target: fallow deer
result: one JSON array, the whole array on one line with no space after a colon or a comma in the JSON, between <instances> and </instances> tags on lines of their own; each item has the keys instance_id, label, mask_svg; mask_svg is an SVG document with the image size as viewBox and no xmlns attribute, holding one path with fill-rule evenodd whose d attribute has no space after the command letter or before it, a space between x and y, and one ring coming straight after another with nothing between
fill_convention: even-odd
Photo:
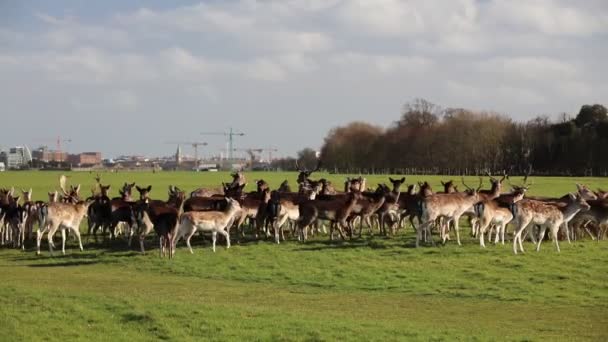
<instances>
[{"instance_id":1,"label":"fallow deer","mask_svg":"<svg viewBox=\"0 0 608 342\"><path fill-rule=\"evenodd\" d=\"M555 243L557 251L560 251L557 234L561 225L571 219L580 211L586 211L591 208L579 193L575 194L568 194L568 201L566 205L558 205L551 203L530 199L525 199L520 201L515 204L516 212L514 220L516 227L513 242L513 251L517 255L517 245L519 242L519 249L524 252L522 241L522 234L529 225L537 225L541 227L541 230L537 244L536 250L539 251L546 229L550 228L550 233Z\"/></svg>"},{"instance_id":2,"label":"fallow deer","mask_svg":"<svg viewBox=\"0 0 608 342\"><path fill-rule=\"evenodd\" d=\"M50 203L48 206L44 224L37 232L37 254L40 255L40 243L43 236L46 232L49 245L49 249L51 256L53 253L53 249L54 245L53 240L53 236L58 229L61 229L62 241L62 253L65 254L65 229L70 230L77 238L80 250L83 250L79 227L82 220L87 213L88 206L94 201L88 200L83 202L79 202L75 204L56 202L58 203Z\"/></svg>"},{"instance_id":3,"label":"fallow deer","mask_svg":"<svg viewBox=\"0 0 608 342\"><path fill-rule=\"evenodd\" d=\"M323 200L315 199L301 203L299 207L300 215L298 226L302 241L307 241L308 227L318 219L326 220L330 221L330 240L333 240L334 229L337 229L342 239L345 239L344 229L347 225L346 221L357 202L362 196L359 192L349 193L347 197L340 197L330 200Z\"/></svg>"},{"instance_id":4,"label":"fallow deer","mask_svg":"<svg viewBox=\"0 0 608 342\"><path fill-rule=\"evenodd\" d=\"M514 204L523 199L527 188L523 187L518 188L514 188L512 193L507 194L503 194L496 198L484 200L474 205L474 207L478 217L480 226L479 231L480 246L485 248L484 236L488 228L492 226L496 226L496 232L494 244L497 244L501 238L504 245L504 241L506 226L513 220ZM487 239L491 240L491 236Z\"/></svg>"},{"instance_id":5,"label":"fallow deer","mask_svg":"<svg viewBox=\"0 0 608 342\"><path fill-rule=\"evenodd\" d=\"M417 232L416 243L417 248L421 239L423 231L427 233L434 246L430 229L432 224L436 221L436 219L442 216L446 218L446 222L452 221L456 232L458 246L461 245L459 234L459 218L476 203L480 201L479 191L483 183L480 177L480 183L477 189L472 188L467 186L463 179L463 184L467 189L465 193L434 194L423 198L421 202L421 214L422 223ZM446 234L442 234L444 244ZM444 227L439 228L444 230Z\"/></svg>"},{"instance_id":6,"label":"fallow deer","mask_svg":"<svg viewBox=\"0 0 608 342\"><path fill-rule=\"evenodd\" d=\"M198 231L207 232L211 232L212 236L213 251L215 252L215 247L218 233L223 235L226 239L228 249L230 246L230 237L227 231L228 225L233 221L235 214L239 211L240 207L239 203L234 199L227 197L226 199L227 203L225 211L184 212L180 217L177 231L174 235L173 240L173 248L175 249L176 243L183 237L185 237L187 246L192 254L193 252L190 242L191 237Z\"/></svg>"}]
</instances>

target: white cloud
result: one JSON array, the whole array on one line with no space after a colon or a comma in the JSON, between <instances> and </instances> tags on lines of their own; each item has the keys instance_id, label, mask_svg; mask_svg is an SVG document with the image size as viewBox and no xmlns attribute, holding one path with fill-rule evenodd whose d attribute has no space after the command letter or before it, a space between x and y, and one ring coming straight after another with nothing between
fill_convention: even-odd
<instances>
[{"instance_id":1,"label":"white cloud","mask_svg":"<svg viewBox=\"0 0 608 342\"><path fill-rule=\"evenodd\" d=\"M602 101L606 92L604 82L608 75L602 63L606 56L607 6L606 1L534 0L527 1L469 0L283 0L204 1L197 5L137 8L103 16L79 13L63 16L35 13L35 25L27 28L8 24L0 27L0 101L9 108L31 115L40 112L58 113L127 112L134 118L138 115L155 115L176 106L183 112L198 108L202 101L219 113L253 112L267 117L293 109L316 117L332 117L335 121L374 116L369 120L386 123L393 121L401 103L420 96L427 97L441 105L492 109L526 119L526 115L576 109L585 103ZM36 101L22 101L30 96L33 86L43 95ZM298 148L311 142L294 139L290 148ZM230 100L237 92L248 101ZM252 102L260 105L249 109Z\"/></svg>"},{"instance_id":2,"label":"white cloud","mask_svg":"<svg viewBox=\"0 0 608 342\"><path fill-rule=\"evenodd\" d=\"M514 0L512 1L493 1L489 3L487 13L497 26L504 25L513 30L529 30L551 35L578 36L601 32L608 33L608 16L606 5L595 10L584 7L584 3L575 2L569 3L561 1L543 0Z\"/></svg>"},{"instance_id":3,"label":"white cloud","mask_svg":"<svg viewBox=\"0 0 608 342\"><path fill-rule=\"evenodd\" d=\"M570 63L564 62L548 57L497 57L480 63L479 68L479 72L497 73L502 74L509 78L543 80L551 80L575 77L581 73L576 66Z\"/></svg>"}]
</instances>

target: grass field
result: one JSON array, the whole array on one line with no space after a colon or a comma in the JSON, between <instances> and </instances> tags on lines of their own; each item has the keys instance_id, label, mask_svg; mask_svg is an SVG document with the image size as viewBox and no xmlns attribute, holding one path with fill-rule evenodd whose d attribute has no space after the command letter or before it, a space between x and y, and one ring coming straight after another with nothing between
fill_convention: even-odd
<instances>
[{"instance_id":1,"label":"grass field","mask_svg":"<svg viewBox=\"0 0 608 342\"><path fill-rule=\"evenodd\" d=\"M414 236L410 228L393 238L372 237L330 244L325 236L306 243L288 242L277 246L270 242L244 242L227 250L223 244L212 254L209 239L196 239L192 256L181 244L173 261L158 258L155 236L148 239L148 254L142 255L119 241L110 246L86 244L84 252L79 252L70 238L66 256L49 257L45 243L42 256L36 257L32 248L24 252L0 248L0 340L128 340L132 341L169 340L446 340L515 340L520 341L589 340L604 341L608 339L608 243L589 240L563 244L560 254L547 242L538 254L527 244L527 254L514 256L510 245L489 246L483 251L471 237L464 238L462 248L452 243L442 247L413 248ZM169 183L190 191L199 186L215 186L231 177L225 173L110 173L102 175L104 183L112 183L112 195L124 181L153 186L152 197L165 198ZM57 188L58 173L30 172L0 172L0 186L33 187L35 199L46 199L46 192ZM594 188L607 185L608 181L600 178L535 178L531 194L560 195L574 190L574 182L582 182ZM247 173L251 190L254 179L263 178L275 187L286 178L295 186L295 173ZM91 187L94 175L71 173L69 184L81 183L84 191ZM426 179L438 190L441 177L408 177L406 183ZM345 176L318 174L315 178L325 177L340 185ZM386 181L386 176L369 176L370 185ZM469 178L469 185L476 184L474 178Z\"/></svg>"}]
</instances>

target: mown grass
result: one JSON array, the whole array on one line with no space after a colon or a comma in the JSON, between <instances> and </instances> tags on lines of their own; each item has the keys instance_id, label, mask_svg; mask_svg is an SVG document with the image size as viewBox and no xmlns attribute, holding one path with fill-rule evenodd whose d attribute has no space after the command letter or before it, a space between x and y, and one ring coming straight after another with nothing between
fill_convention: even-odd
<instances>
[{"instance_id":1,"label":"mown grass","mask_svg":"<svg viewBox=\"0 0 608 342\"><path fill-rule=\"evenodd\" d=\"M155 236L147 240L149 254L143 255L128 248L123 240L109 245L86 244L84 252L79 252L70 238L66 256L49 257L43 246L43 256L36 257L33 251L0 250L0 336L6 340L270 340L605 340L608 336L608 246L607 242L581 241L569 245L563 242L559 255L548 242L538 254L529 245L527 254L514 256L509 244L481 249L473 238L465 238L462 248L452 243L441 247L413 248L412 229L393 238L365 236L358 240L330 244L324 235L304 244L291 241L278 245L265 241L245 241L227 250L223 244L212 254L209 239L198 238L194 244L195 254L191 255L181 246L173 260L158 258ZM153 193L163 199L169 183L191 190L199 186L214 186L230 177L224 173L160 173L154 174L122 173L102 175L105 183L111 183L114 189L124 181L134 181L144 185L153 184ZM44 199L46 191L56 188L58 173L0 173L0 186L33 187L37 198ZM579 181L594 187L604 185L601 179L533 178L535 194L558 196L574 189L574 182ZM247 178L265 178L275 187L285 178L293 180L296 174L254 173ZM82 183L84 190L92 184L92 174L70 174L70 182ZM408 177L407 183L428 178L437 189L440 177ZM344 176L321 174L338 184ZM387 177L368 177L372 185Z\"/></svg>"}]
</instances>

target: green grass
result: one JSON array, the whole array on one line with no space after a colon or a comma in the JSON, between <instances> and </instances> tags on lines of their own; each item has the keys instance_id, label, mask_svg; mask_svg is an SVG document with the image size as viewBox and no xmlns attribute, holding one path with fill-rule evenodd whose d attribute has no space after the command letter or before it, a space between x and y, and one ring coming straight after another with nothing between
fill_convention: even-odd
<instances>
[{"instance_id":1,"label":"green grass","mask_svg":"<svg viewBox=\"0 0 608 342\"><path fill-rule=\"evenodd\" d=\"M277 246L270 242L246 241L227 250L221 242L216 254L211 252L209 239L196 238L193 256L181 244L174 260L159 259L155 236L147 240L149 254L143 255L127 248L123 240L108 246L86 244L84 252L79 252L70 238L66 256L49 257L46 245L40 258L32 251L0 249L0 332L3 340L115 340L146 341L158 339L175 340L446 340L606 340L608 336L608 243L589 241L562 244L562 253L556 253L552 245L546 242L540 253L533 252L531 243L524 255L513 255L510 245L489 246L483 251L472 238L465 237L461 248L452 243L442 247L412 248L414 237L410 229L391 239L367 236L359 240L330 244L324 235L306 243L288 242ZM112 183L114 195L118 185L125 181L133 181L143 185L152 184L157 198L165 198L167 186L172 183L190 191L199 186L214 186L230 178L226 173L121 173L103 175L103 183ZM0 173L0 186L33 187L35 198L44 199L46 192L56 187L58 174L38 172L16 173ZM575 180L596 187L607 184L602 179L534 178L533 194L558 196L573 190ZM275 187L286 178L294 184L295 174L247 173L248 179L265 178ZM91 188L93 175L71 173L70 183L83 183L83 189ZM440 177L408 177L407 183L427 178L438 190ZM339 184L345 176L320 174ZM372 186L387 177L368 177Z\"/></svg>"}]
</instances>

